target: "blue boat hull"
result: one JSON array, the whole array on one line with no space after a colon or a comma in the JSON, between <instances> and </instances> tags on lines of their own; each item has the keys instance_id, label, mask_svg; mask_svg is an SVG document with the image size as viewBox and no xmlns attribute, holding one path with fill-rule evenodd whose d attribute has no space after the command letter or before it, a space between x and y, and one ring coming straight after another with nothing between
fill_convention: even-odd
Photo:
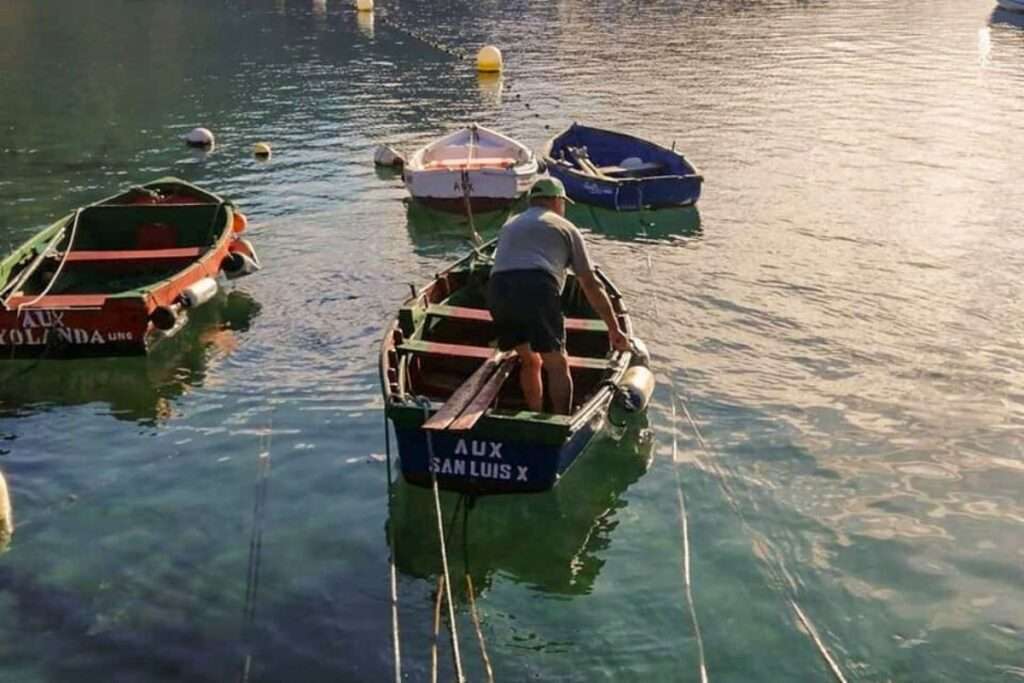
<instances>
[{"instance_id":1,"label":"blue boat hull","mask_svg":"<svg viewBox=\"0 0 1024 683\"><path fill-rule=\"evenodd\" d=\"M548 142L542 152L548 173L562 181L571 199L611 210L634 210L694 205L700 197L703 179L697 170L682 154L651 142L625 134L573 124L565 131ZM586 148L589 161L599 168L618 168L621 173L624 169L618 165L627 159L637 160L657 169L622 177L593 174L570 161L573 148Z\"/></svg>"},{"instance_id":2,"label":"blue boat hull","mask_svg":"<svg viewBox=\"0 0 1024 683\"><path fill-rule=\"evenodd\" d=\"M432 486L432 475L436 475L440 489L473 494L525 493L546 491L555 486L560 478L576 461L603 426L605 411L601 410L573 432L565 442L559 445L542 444L489 437L485 434L470 432L427 431L420 428L399 427L395 429L403 478L413 485Z\"/></svg>"},{"instance_id":3,"label":"blue boat hull","mask_svg":"<svg viewBox=\"0 0 1024 683\"><path fill-rule=\"evenodd\" d=\"M685 206L695 205L700 196L702 183L699 179L672 177L661 177L615 181L608 181L595 177L573 172L553 164L548 167L549 174L563 181L570 199L616 211Z\"/></svg>"}]
</instances>

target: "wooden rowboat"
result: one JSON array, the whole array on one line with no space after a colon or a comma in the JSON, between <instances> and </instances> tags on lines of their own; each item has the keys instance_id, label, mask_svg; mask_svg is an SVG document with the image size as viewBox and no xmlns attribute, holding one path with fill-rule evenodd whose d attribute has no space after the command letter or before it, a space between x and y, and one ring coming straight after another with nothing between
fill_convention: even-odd
<instances>
[{"instance_id":1,"label":"wooden rowboat","mask_svg":"<svg viewBox=\"0 0 1024 683\"><path fill-rule=\"evenodd\" d=\"M492 241L440 273L405 302L385 334L380 355L380 370L386 414L395 428L403 478L414 485L431 486L434 475L442 489L478 494L536 492L552 488L603 426L617 386L637 358L636 353L611 351L604 322L593 312L575 278L570 273L563 294L569 363L575 389L571 415L529 412L516 377L517 361L514 354L500 354L494 346L496 333L484 298L496 241ZM627 336L632 334L631 322L618 291L601 271L596 271Z\"/></svg>"},{"instance_id":2,"label":"wooden rowboat","mask_svg":"<svg viewBox=\"0 0 1024 683\"><path fill-rule=\"evenodd\" d=\"M206 302L216 294L218 273L237 278L260 267L251 243L241 237L247 220L230 202L181 180L166 177L71 212L33 237L0 262L0 357L41 356L56 358L96 355L143 355L162 339L175 334L188 320L187 310Z\"/></svg>"},{"instance_id":3,"label":"wooden rowboat","mask_svg":"<svg viewBox=\"0 0 1024 683\"><path fill-rule=\"evenodd\" d=\"M565 131L548 141L540 153L549 174L560 179L565 186L568 195L574 200L618 211L694 205L700 196L703 179L695 167L680 153L652 142L621 133L581 125L574 123Z\"/></svg>"},{"instance_id":4,"label":"wooden rowboat","mask_svg":"<svg viewBox=\"0 0 1024 683\"><path fill-rule=\"evenodd\" d=\"M404 167L404 180L411 197L427 205L445 211L465 212L467 197L473 212L494 210L510 205L530 188L538 173L538 165L534 153L523 144L487 128L473 124L430 143L413 154Z\"/></svg>"}]
</instances>

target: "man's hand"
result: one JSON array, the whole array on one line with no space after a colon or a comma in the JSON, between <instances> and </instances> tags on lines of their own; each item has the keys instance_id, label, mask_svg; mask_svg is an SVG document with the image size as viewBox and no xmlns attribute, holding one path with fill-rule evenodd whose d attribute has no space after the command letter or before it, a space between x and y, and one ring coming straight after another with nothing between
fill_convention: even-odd
<instances>
[{"instance_id":1,"label":"man's hand","mask_svg":"<svg viewBox=\"0 0 1024 683\"><path fill-rule=\"evenodd\" d=\"M613 349L620 352L625 352L630 350L631 346L628 338L617 327L609 330L609 342Z\"/></svg>"}]
</instances>

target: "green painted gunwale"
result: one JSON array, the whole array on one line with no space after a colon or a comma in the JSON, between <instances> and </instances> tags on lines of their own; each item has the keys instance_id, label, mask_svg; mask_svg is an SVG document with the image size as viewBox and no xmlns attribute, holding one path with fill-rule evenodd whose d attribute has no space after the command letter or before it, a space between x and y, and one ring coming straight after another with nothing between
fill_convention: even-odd
<instances>
[{"instance_id":1,"label":"green painted gunwale","mask_svg":"<svg viewBox=\"0 0 1024 683\"><path fill-rule=\"evenodd\" d=\"M431 307L443 312L449 306L447 297L441 302L430 304L424 294L442 275L464 273L468 275L482 265L491 265L498 239L493 239L438 273L430 283L419 289L403 305L387 330L381 352L380 371L386 416L392 420L396 428L419 428L427 417L422 407L412 402L411 397L400 398L392 392L385 373L387 352L390 347L401 355L398 347L388 346L396 328L411 331L405 342L422 342L421 336ZM565 443L573 434L605 409L611 398L611 390L606 387L597 390L573 415L560 415L522 410L489 410L473 428L474 435L510 441L526 441L557 446ZM606 379L618 381L629 366L631 354L627 352L605 362ZM613 284L598 270L597 275L607 289L619 296ZM631 334L628 312L620 297L621 312L626 316L627 334ZM433 401L429 414L435 413L439 406Z\"/></svg>"},{"instance_id":2,"label":"green painted gunwale","mask_svg":"<svg viewBox=\"0 0 1024 683\"><path fill-rule=\"evenodd\" d=\"M131 188L89 204L63 217L30 238L0 262L0 288L7 284L14 269L23 263L27 263L36 257L41 249L63 228L71 226L77 212L84 209L115 203L131 192ZM184 180L169 175L140 185L132 186L149 189L184 188L200 196L203 203L222 205L225 209L225 218L220 228L218 236L203 256L187 267L206 260L217 245L221 243L232 224L234 212L233 204L219 196ZM108 293L107 297L112 299L145 298L152 292L166 286L175 280L181 270L168 277L137 288Z\"/></svg>"}]
</instances>

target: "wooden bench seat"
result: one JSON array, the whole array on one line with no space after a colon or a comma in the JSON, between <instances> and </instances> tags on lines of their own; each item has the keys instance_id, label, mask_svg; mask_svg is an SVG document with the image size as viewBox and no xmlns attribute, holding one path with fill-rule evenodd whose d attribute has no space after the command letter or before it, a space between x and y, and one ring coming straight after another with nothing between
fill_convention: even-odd
<instances>
[{"instance_id":1,"label":"wooden bench seat","mask_svg":"<svg viewBox=\"0 0 1024 683\"><path fill-rule=\"evenodd\" d=\"M467 159L463 158L453 159L434 160L425 163L424 168L428 170L435 170L439 169L450 170L478 170L484 168L494 168L503 169L515 166L517 159L508 157L478 157L480 158Z\"/></svg>"},{"instance_id":2,"label":"wooden bench seat","mask_svg":"<svg viewBox=\"0 0 1024 683\"><path fill-rule=\"evenodd\" d=\"M483 322L492 322L492 317L489 311L485 309L462 307L439 304L428 306L427 315L463 320L473 320ZM607 333L607 327L603 321L598 319L574 318L565 318L565 326L566 330L593 332L600 332Z\"/></svg>"},{"instance_id":3,"label":"wooden bench seat","mask_svg":"<svg viewBox=\"0 0 1024 683\"><path fill-rule=\"evenodd\" d=\"M495 351L493 347L463 345L419 340L408 340L397 347L399 351L417 354L423 354L485 360L492 358ZM603 358L594 358L569 356L569 367L574 368L582 368L596 370L602 370L609 367L609 361Z\"/></svg>"},{"instance_id":4,"label":"wooden bench seat","mask_svg":"<svg viewBox=\"0 0 1024 683\"><path fill-rule=\"evenodd\" d=\"M185 248L138 250L88 250L72 251L66 255L66 261L70 263L131 261L138 262L152 262L193 260L199 257L205 250L201 247L189 247Z\"/></svg>"}]
</instances>

